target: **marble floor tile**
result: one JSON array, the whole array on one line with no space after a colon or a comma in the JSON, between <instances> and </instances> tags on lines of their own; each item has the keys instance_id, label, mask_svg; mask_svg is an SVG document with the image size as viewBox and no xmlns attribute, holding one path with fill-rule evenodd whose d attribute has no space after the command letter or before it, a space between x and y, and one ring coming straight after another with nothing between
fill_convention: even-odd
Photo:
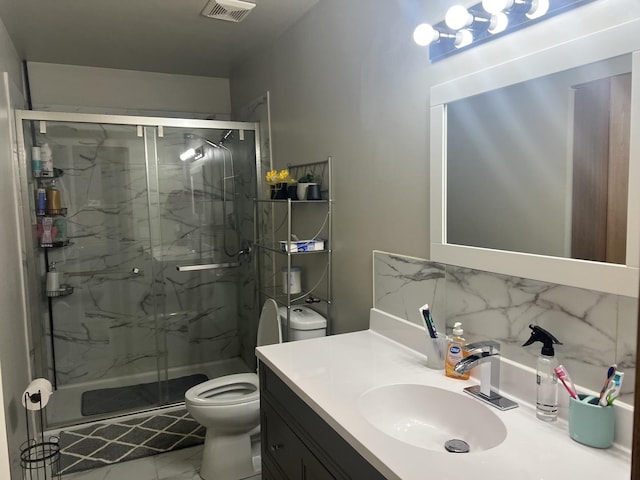
<instances>
[{"instance_id":1,"label":"marble floor tile","mask_svg":"<svg viewBox=\"0 0 640 480\"><path fill-rule=\"evenodd\" d=\"M62 480L121 480L125 479L148 480L158 480L156 467L153 457L146 457L139 459L115 464L62 476Z\"/></svg>"},{"instance_id":2,"label":"marble floor tile","mask_svg":"<svg viewBox=\"0 0 640 480\"><path fill-rule=\"evenodd\" d=\"M159 455L153 457L157 473L157 480L200 480L198 473L202 457L203 445L199 446L178 450Z\"/></svg>"},{"instance_id":3,"label":"marble floor tile","mask_svg":"<svg viewBox=\"0 0 640 480\"><path fill-rule=\"evenodd\" d=\"M61 480L121 480L125 479L148 480L201 480L198 473L202 454L202 445L189 448L111 465L81 472L63 475Z\"/></svg>"}]
</instances>

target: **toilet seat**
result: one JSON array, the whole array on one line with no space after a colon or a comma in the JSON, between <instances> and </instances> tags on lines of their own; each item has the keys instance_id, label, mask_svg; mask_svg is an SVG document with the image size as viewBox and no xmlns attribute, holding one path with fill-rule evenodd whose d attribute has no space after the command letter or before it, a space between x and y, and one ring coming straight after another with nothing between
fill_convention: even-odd
<instances>
[{"instance_id":1,"label":"toilet seat","mask_svg":"<svg viewBox=\"0 0 640 480\"><path fill-rule=\"evenodd\" d=\"M185 401L194 405L208 406L238 405L259 400L259 387L257 374L251 373L230 375L206 381L191 388L185 394Z\"/></svg>"},{"instance_id":2,"label":"toilet seat","mask_svg":"<svg viewBox=\"0 0 640 480\"><path fill-rule=\"evenodd\" d=\"M252 437L258 433L260 428L260 396L258 375L254 373L244 373L219 377L195 386L185 392L185 404L191 416L207 429L200 471L201 478L209 480L218 479L240 479L259 478L260 467L254 464L252 449ZM259 321L256 341L258 346L269 345L282 342L282 330L276 302L272 299L268 299L263 306Z\"/></svg>"}]
</instances>

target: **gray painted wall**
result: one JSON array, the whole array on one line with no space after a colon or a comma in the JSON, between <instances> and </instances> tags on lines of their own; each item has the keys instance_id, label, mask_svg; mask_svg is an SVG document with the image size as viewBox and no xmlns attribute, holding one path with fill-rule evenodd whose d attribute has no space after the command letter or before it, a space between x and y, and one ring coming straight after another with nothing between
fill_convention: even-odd
<instances>
[{"instance_id":1,"label":"gray painted wall","mask_svg":"<svg viewBox=\"0 0 640 480\"><path fill-rule=\"evenodd\" d=\"M270 90L274 166L281 168L287 164L319 159L329 154L334 157L334 291L335 333L367 328L369 308L372 304L371 250L376 249L429 259L428 197L429 127L428 121L429 87L563 42L579 35L617 25L640 16L640 4L635 0L594 3L437 63L429 65L427 50L417 47L412 40L413 29L419 22L440 22L450 2L432 2L372 0L324 0L281 37L276 44L248 60L232 73L232 109L244 105L266 90Z\"/></svg>"},{"instance_id":2,"label":"gray painted wall","mask_svg":"<svg viewBox=\"0 0 640 480\"><path fill-rule=\"evenodd\" d=\"M188 117L199 113L198 117L227 120L230 110L229 80L225 78L216 78L186 75L175 75L160 73L34 62L27 62L33 108L37 110L78 111L83 112L139 115L182 116L181 112Z\"/></svg>"},{"instance_id":3,"label":"gray painted wall","mask_svg":"<svg viewBox=\"0 0 640 480\"><path fill-rule=\"evenodd\" d=\"M2 409L0 416L0 478L8 478L9 463L14 478L20 478L19 451L20 444L26 440L25 418L21 400L22 394L29 382L28 359L26 339L21 267L21 252L19 247L16 193L14 189L13 148L13 124L12 107L21 106L21 95L22 80L20 60L4 26L0 20L0 72L7 72L0 79L0 203L3 207L0 216L0 243L3 247L0 251L0 270L2 274L0 283L0 359L2 380L0 402ZM5 438L8 456L4 453Z\"/></svg>"}]
</instances>

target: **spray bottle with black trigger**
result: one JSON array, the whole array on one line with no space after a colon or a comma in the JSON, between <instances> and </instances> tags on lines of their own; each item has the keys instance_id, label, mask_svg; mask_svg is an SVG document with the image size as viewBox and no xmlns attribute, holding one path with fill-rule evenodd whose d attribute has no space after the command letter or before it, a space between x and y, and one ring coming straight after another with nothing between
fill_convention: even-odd
<instances>
[{"instance_id":1,"label":"spray bottle with black trigger","mask_svg":"<svg viewBox=\"0 0 640 480\"><path fill-rule=\"evenodd\" d=\"M538 341L544 344L537 360L536 377L537 388L536 403L536 415L538 419L545 421L553 421L557 420L558 412L558 383L554 368L559 365L556 359L553 344L563 344L549 332L541 327L534 325L528 325L532 332L531 336L522 346L528 346Z\"/></svg>"}]
</instances>

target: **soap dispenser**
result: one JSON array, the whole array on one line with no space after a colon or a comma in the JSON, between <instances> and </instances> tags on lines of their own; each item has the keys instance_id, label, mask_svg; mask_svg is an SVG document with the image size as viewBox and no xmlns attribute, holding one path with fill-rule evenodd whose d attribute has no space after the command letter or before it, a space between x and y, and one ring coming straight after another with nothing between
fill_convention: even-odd
<instances>
[{"instance_id":1,"label":"soap dispenser","mask_svg":"<svg viewBox=\"0 0 640 480\"><path fill-rule=\"evenodd\" d=\"M541 420L549 422L557 420L558 412L558 386L557 377L554 370L558 365L555 355L553 344L563 344L548 331L536 325L528 325L532 332L530 337L522 346L527 346L537 342L544 343L541 352L537 359L536 378L537 387L536 402L536 417Z\"/></svg>"},{"instance_id":2,"label":"soap dispenser","mask_svg":"<svg viewBox=\"0 0 640 480\"><path fill-rule=\"evenodd\" d=\"M468 371L462 374L458 374L455 370L455 365L467 356L464 348L467 344L466 338L461 337L464 333L461 322L456 322L453 327L452 336L449 341L446 354L445 363L445 375L452 378L463 379L465 380L469 378L470 372Z\"/></svg>"}]
</instances>

